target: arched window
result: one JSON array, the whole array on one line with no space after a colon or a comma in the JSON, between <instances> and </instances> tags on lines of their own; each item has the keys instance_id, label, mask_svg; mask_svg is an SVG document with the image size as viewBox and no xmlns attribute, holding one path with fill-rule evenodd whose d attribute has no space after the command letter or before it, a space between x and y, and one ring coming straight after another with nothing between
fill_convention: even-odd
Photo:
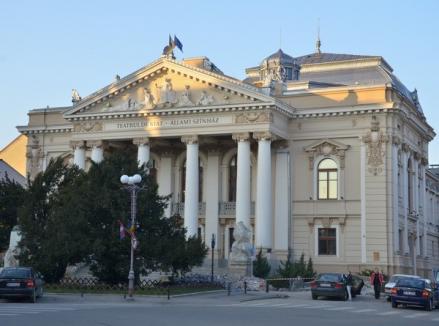
<instances>
[{"instance_id":1,"label":"arched window","mask_svg":"<svg viewBox=\"0 0 439 326\"><path fill-rule=\"evenodd\" d=\"M228 196L228 201L231 202L236 202L236 190L237 170L237 155L234 155L230 161L229 166L229 178L228 183L229 187Z\"/></svg>"},{"instance_id":2,"label":"arched window","mask_svg":"<svg viewBox=\"0 0 439 326\"><path fill-rule=\"evenodd\" d=\"M318 166L318 199L323 200L334 199L338 199L338 172L337 165L335 161L331 159L323 159Z\"/></svg>"},{"instance_id":3,"label":"arched window","mask_svg":"<svg viewBox=\"0 0 439 326\"><path fill-rule=\"evenodd\" d=\"M408 178L408 205L409 213L413 211L413 187L412 168L412 163L410 159L408 161L407 167L407 171L406 171Z\"/></svg>"},{"instance_id":4,"label":"arched window","mask_svg":"<svg viewBox=\"0 0 439 326\"><path fill-rule=\"evenodd\" d=\"M203 202L203 164L201 159L199 159L199 202ZM185 161L182 168L181 179L181 202L185 202L185 189L186 169L186 161Z\"/></svg>"}]
</instances>

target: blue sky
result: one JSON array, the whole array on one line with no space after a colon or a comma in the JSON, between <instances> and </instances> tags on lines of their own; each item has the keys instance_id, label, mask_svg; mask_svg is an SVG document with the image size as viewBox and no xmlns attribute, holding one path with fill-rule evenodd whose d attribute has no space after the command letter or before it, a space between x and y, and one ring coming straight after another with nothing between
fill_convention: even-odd
<instances>
[{"instance_id":1,"label":"blue sky","mask_svg":"<svg viewBox=\"0 0 439 326\"><path fill-rule=\"evenodd\" d=\"M177 34L184 46L184 54L178 53L177 58L205 55L227 74L243 79L245 68L256 65L266 56L280 48L294 57L314 52L318 18L319 18L323 52L375 55L382 55L393 68L395 73L411 91L416 86L427 119L435 130L439 131L439 111L436 106L437 82L439 75L439 1L336 1L214 1L111 1L29 1L17 0L0 2L0 101L2 118L0 122L0 149L18 135L15 126L28 124L27 112L33 108L71 105L71 89L76 87L81 95L85 96L113 81L115 74L124 76L158 58L167 42L168 34ZM439 138L430 144L430 163L439 163Z\"/></svg>"}]
</instances>

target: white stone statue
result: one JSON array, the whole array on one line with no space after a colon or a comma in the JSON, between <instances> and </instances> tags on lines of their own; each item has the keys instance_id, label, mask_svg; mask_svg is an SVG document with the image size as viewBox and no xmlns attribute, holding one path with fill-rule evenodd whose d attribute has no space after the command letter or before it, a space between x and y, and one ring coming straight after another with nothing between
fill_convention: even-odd
<instances>
[{"instance_id":1,"label":"white stone statue","mask_svg":"<svg viewBox=\"0 0 439 326\"><path fill-rule=\"evenodd\" d=\"M159 90L160 96L158 103L160 105L167 106L171 106L171 107L177 103L177 98L176 93L173 89L172 83L171 79L167 79L165 80L165 84L164 86L160 86L156 84L157 89Z\"/></svg>"},{"instance_id":2,"label":"white stone statue","mask_svg":"<svg viewBox=\"0 0 439 326\"><path fill-rule=\"evenodd\" d=\"M4 267L15 267L19 266L19 262L17 258L15 256L19 255L19 251L18 244L21 239L21 237L20 230L18 226L15 226L12 230L10 236L10 240L9 247L4 257Z\"/></svg>"},{"instance_id":3,"label":"white stone statue","mask_svg":"<svg viewBox=\"0 0 439 326\"><path fill-rule=\"evenodd\" d=\"M181 107L194 106L194 103L191 101L190 96L190 87L189 85L185 85L185 89L180 96L178 101L177 106Z\"/></svg>"},{"instance_id":4,"label":"white stone statue","mask_svg":"<svg viewBox=\"0 0 439 326\"><path fill-rule=\"evenodd\" d=\"M143 103L145 108L148 109L153 109L155 106L156 105L154 97L151 93L149 88L144 88L144 103Z\"/></svg>"},{"instance_id":5,"label":"white stone statue","mask_svg":"<svg viewBox=\"0 0 439 326\"><path fill-rule=\"evenodd\" d=\"M235 240L233 243L232 248L230 255L230 260L233 262L248 262L251 256L252 249L251 238L251 230L247 227L246 227L242 221L237 223L233 233L233 236Z\"/></svg>"},{"instance_id":6,"label":"white stone statue","mask_svg":"<svg viewBox=\"0 0 439 326\"><path fill-rule=\"evenodd\" d=\"M212 95L210 95L204 90L203 89L201 96L202 97L198 100L197 105L202 106L210 105L210 104L214 103L215 100Z\"/></svg>"},{"instance_id":7,"label":"white stone statue","mask_svg":"<svg viewBox=\"0 0 439 326\"><path fill-rule=\"evenodd\" d=\"M77 102L81 100L81 97L76 89L72 89L72 95L71 93L72 98L72 102L74 103Z\"/></svg>"}]
</instances>

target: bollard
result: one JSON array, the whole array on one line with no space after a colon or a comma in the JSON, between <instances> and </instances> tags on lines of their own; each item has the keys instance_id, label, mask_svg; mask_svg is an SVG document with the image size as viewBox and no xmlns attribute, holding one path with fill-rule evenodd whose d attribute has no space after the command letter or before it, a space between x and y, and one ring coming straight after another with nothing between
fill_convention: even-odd
<instances>
[{"instance_id":1,"label":"bollard","mask_svg":"<svg viewBox=\"0 0 439 326\"><path fill-rule=\"evenodd\" d=\"M267 279L266 282L266 293L269 293L269 283Z\"/></svg>"},{"instance_id":2,"label":"bollard","mask_svg":"<svg viewBox=\"0 0 439 326\"><path fill-rule=\"evenodd\" d=\"M167 290L167 299L170 300L170 289L168 285Z\"/></svg>"},{"instance_id":3,"label":"bollard","mask_svg":"<svg viewBox=\"0 0 439 326\"><path fill-rule=\"evenodd\" d=\"M247 294L247 283L248 282L244 281L244 294Z\"/></svg>"},{"instance_id":4,"label":"bollard","mask_svg":"<svg viewBox=\"0 0 439 326\"><path fill-rule=\"evenodd\" d=\"M227 285L227 295L230 296L231 294L231 282L228 282Z\"/></svg>"}]
</instances>

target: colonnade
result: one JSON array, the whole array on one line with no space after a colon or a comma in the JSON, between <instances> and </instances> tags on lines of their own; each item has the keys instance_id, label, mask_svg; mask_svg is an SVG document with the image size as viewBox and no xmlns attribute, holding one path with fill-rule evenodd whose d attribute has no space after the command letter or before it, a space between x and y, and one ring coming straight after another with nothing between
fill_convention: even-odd
<instances>
[{"instance_id":1,"label":"colonnade","mask_svg":"<svg viewBox=\"0 0 439 326\"><path fill-rule=\"evenodd\" d=\"M256 210L255 233L255 244L257 248L271 249L273 245L272 193L271 143L274 136L268 132L254 132L253 137L258 143L256 187ZM187 230L187 236L197 236L198 228L199 176L199 147L197 135L181 136L181 140L186 146L186 167L184 213L184 225ZM250 230L251 200L251 150L250 146L251 138L249 132L231 134L233 138L237 143L236 223L243 222ZM86 142L71 142L74 150L74 164L83 169L85 168L86 148L91 146L91 160L99 164L103 159L103 143L99 141ZM150 143L148 138L137 138L132 141L138 147L137 159L140 166L148 162L150 158Z\"/></svg>"}]
</instances>

